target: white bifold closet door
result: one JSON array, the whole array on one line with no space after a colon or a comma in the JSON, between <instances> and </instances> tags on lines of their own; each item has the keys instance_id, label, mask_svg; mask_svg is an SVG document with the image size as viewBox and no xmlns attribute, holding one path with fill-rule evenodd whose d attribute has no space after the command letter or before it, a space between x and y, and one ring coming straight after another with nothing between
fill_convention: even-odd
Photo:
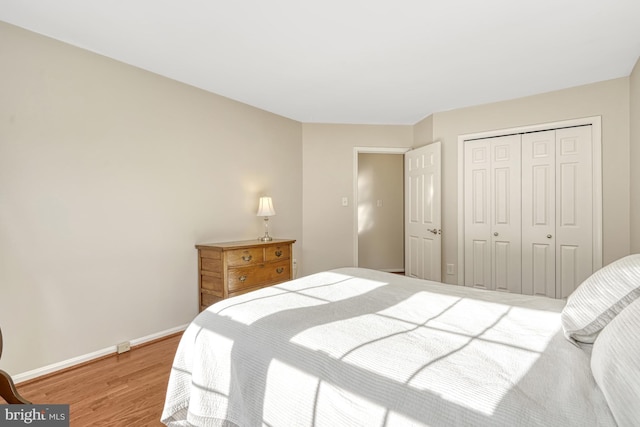
<instances>
[{"instance_id":1,"label":"white bifold closet door","mask_svg":"<svg viewBox=\"0 0 640 427\"><path fill-rule=\"evenodd\" d=\"M521 147L520 134L465 142L465 285L492 290L499 290L517 293L521 293L521 210L520 193L521 189L520 152Z\"/></svg>"},{"instance_id":2,"label":"white bifold closet door","mask_svg":"<svg viewBox=\"0 0 640 427\"><path fill-rule=\"evenodd\" d=\"M593 179L591 126L581 126L554 130L465 141L464 150L465 285L486 289L563 298L567 297L593 270Z\"/></svg>"},{"instance_id":3,"label":"white bifold closet door","mask_svg":"<svg viewBox=\"0 0 640 427\"><path fill-rule=\"evenodd\" d=\"M526 294L543 295L555 298L566 298L584 280L593 272L593 179L591 126L581 126L526 134L522 135L522 285L522 292Z\"/></svg>"}]
</instances>

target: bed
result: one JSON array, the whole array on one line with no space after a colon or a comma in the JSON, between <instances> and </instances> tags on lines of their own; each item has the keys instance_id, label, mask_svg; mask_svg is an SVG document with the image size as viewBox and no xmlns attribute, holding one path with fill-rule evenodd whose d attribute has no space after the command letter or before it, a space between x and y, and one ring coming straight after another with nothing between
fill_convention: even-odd
<instances>
[{"instance_id":1,"label":"bed","mask_svg":"<svg viewBox=\"0 0 640 427\"><path fill-rule=\"evenodd\" d=\"M640 284L640 259L636 257L630 262L638 276L628 278L619 291L611 292L611 277L595 278L596 285L583 284L569 301L477 290L360 268L342 268L312 275L218 302L198 315L186 329L178 348L170 375L162 422L169 426L502 426L525 425L554 426L610 426L640 423L640 412L625 407L638 405L640 376L636 371L621 376L632 385L602 386L620 377L618 369L637 369L640 316L640 290L627 292ZM598 342L629 309L633 312L620 328L636 339L629 349L617 330L601 350ZM593 306L593 297L603 299L603 308ZM596 355L602 366L591 368ZM584 311L593 311L591 318Z\"/></svg>"}]
</instances>

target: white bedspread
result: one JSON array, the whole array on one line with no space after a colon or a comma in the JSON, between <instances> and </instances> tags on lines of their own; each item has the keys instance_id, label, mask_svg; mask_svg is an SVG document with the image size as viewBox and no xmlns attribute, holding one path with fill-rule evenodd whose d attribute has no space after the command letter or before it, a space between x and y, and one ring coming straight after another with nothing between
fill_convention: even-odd
<instances>
[{"instance_id":1,"label":"white bedspread","mask_svg":"<svg viewBox=\"0 0 640 427\"><path fill-rule=\"evenodd\" d=\"M417 425L446 426L615 426L611 413L592 376L587 352L564 339L559 317L564 301L484 291L420 280L370 270L347 268L312 275L217 303L198 315L182 336L172 369L162 421L171 426L394 426Z\"/></svg>"}]
</instances>

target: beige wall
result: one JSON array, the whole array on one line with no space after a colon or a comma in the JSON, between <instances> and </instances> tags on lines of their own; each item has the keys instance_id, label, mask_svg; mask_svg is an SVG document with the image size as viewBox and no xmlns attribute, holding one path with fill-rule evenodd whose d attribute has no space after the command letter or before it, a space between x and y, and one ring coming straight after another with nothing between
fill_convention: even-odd
<instances>
[{"instance_id":1,"label":"beige wall","mask_svg":"<svg viewBox=\"0 0 640 427\"><path fill-rule=\"evenodd\" d=\"M614 80L513 100L434 114L432 120L433 135L416 135L423 140L441 140L443 149L442 179L443 239L443 265L450 263L458 267L457 205L458 201L457 139L459 135L593 116L602 116L603 176L603 255L605 264L629 253L630 247L629 229L630 225L629 202L630 181L629 154L629 78L621 78ZM443 276L446 283L457 283L457 275Z\"/></svg>"},{"instance_id":2,"label":"beige wall","mask_svg":"<svg viewBox=\"0 0 640 427\"><path fill-rule=\"evenodd\" d=\"M414 125L413 131L414 133L414 143L413 147L417 148L435 142L433 139L433 114L424 119Z\"/></svg>"},{"instance_id":3,"label":"beige wall","mask_svg":"<svg viewBox=\"0 0 640 427\"><path fill-rule=\"evenodd\" d=\"M197 264L194 243L230 239L252 239L263 233L263 221L256 217L258 195L271 194L278 214L269 221L273 236L299 239L296 250L302 245L302 128L301 124L31 33L0 22L0 259L0 320L5 340L2 368L15 375L188 323L197 312Z\"/></svg>"},{"instance_id":4,"label":"beige wall","mask_svg":"<svg viewBox=\"0 0 640 427\"><path fill-rule=\"evenodd\" d=\"M366 153L359 153L358 158L358 183L357 200L358 218L357 222L358 232L358 267L397 272L404 271L404 155L400 154Z\"/></svg>"},{"instance_id":5,"label":"beige wall","mask_svg":"<svg viewBox=\"0 0 640 427\"><path fill-rule=\"evenodd\" d=\"M631 253L640 253L640 59L638 59L629 80L630 80L630 138L631 142L630 146L631 196L631 207L630 211L631 225Z\"/></svg>"},{"instance_id":6,"label":"beige wall","mask_svg":"<svg viewBox=\"0 0 640 427\"><path fill-rule=\"evenodd\" d=\"M354 193L354 147L411 147L413 139L413 126L338 125L332 124L303 124L303 238L304 242L303 253L304 264L301 269L303 275L337 267L354 265L355 228ZM348 197L349 206L344 208L341 204L342 197Z\"/></svg>"}]
</instances>

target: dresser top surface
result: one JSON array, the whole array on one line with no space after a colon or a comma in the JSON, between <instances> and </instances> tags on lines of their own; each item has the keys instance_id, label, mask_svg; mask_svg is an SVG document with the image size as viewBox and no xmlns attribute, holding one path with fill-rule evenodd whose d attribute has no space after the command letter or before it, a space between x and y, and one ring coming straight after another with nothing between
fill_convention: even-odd
<instances>
[{"instance_id":1,"label":"dresser top surface","mask_svg":"<svg viewBox=\"0 0 640 427\"><path fill-rule=\"evenodd\" d=\"M218 248L223 250L230 249L235 249L247 247L266 246L274 245L291 244L295 243L296 240L292 239L274 239L270 241L263 241L256 239L252 240L237 241L227 242L207 243L201 244L197 244L195 248Z\"/></svg>"}]
</instances>

